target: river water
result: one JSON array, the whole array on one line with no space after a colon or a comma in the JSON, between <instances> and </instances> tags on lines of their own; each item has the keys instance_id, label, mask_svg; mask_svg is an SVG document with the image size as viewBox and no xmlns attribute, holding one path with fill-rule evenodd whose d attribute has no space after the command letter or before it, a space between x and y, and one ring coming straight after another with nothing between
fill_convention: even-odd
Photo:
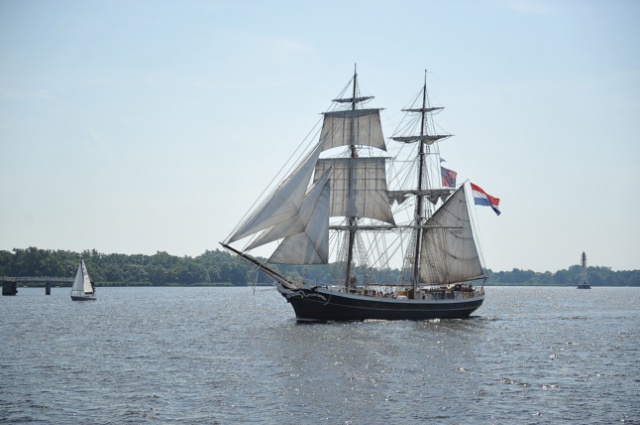
<instances>
[{"instance_id":1,"label":"river water","mask_svg":"<svg viewBox=\"0 0 640 425\"><path fill-rule=\"evenodd\" d=\"M640 288L594 288L588 291L565 287L487 287L485 304L468 320L413 322L376 322L297 325L290 305L270 288L98 288L98 302L71 302L68 288L53 288L49 297L42 288L20 288L17 297L0 297L0 423L23 424L356 424L587 424L640 423Z\"/></svg>"}]
</instances>

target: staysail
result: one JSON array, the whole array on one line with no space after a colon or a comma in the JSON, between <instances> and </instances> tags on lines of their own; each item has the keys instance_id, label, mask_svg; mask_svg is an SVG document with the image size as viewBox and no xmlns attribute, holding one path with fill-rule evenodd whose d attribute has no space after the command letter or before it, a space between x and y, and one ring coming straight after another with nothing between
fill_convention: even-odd
<instances>
[{"instance_id":1,"label":"staysail","mask_svg":"<svg viewBox=\"0 0 640 425\"><path fill-rule=\"evenodd\" d=\"M316 161L322 149L323 143L319 143L316 147L296 169L284 180L242 224L233 234L229 240L230 243L269 228L280 224L289 222L298 216Z\"/></svg>"},{"instance_id":2,"label":"staysail","mask_svg":"<svg viewBox=\"0 0 640 425\"><path fill-rule=\"evenodd\" d=\"M332 170L327 170L323 175L309 190L302 203L299 213L291 220L281 223L262 233L247 249L253 248L280 239L285 238L269 259L268 263L305 264L323 264L328 263L329 251L328 245L329 237L329 200L330 188L329 177Z\"/></svg>"}]
</instances>

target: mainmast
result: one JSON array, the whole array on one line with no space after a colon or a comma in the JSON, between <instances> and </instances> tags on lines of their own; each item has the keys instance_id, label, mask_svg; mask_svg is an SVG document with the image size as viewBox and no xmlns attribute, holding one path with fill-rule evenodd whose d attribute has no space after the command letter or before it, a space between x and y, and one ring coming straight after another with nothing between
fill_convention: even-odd
<instances>
[{"instance_id":1,"label":"mainmast","mask_svg":"<svg viewBox=\"0 0 640 425\"><path fill-rule=\"evenodd\" d=\"M415 113L419 113L420 125L420 131L419 135L399 136L392 137L392 140L404 143L418 143L417 153L418 165L418 169L416 193L416 202L414 216L413 251L407 255L407 259L412 268L408 268L408 277L411 282L414 294L418 287L422 275L421 266L425 242L424 238L426 233L423 226L428 218L426 215L426 202L425 195L434 188L429 188L426 157L430 154L430 145L440 140L450 137L450 135L429 134L428 127L428 121L429 114L444 108L440 107L431 107L427 96L426 71L425 69L425 81L422 90L422 104L420 107L403 109L404 112Z\"/></svg>"},{"instance_id":2,"label":"mainmast","mask_svg":"<svg viewBox=\"0 0 640 425\"><path fill-rule=\"evenodd\" d=\"M423 212L424 212L424 196L417 196L417 200L415 214L415 221L417 226L415 234L415 244L412 285L414 295L417 289L419 279L422 230L421 226L424 220ZM418 185L417 189L419 194L423 189L423 182L425 170L425 145L424 141L426 116L426 70L423 91L420 133L420 138L418 150L418 158L419 162L418 171Z\"/></svg>"}]
</instances>

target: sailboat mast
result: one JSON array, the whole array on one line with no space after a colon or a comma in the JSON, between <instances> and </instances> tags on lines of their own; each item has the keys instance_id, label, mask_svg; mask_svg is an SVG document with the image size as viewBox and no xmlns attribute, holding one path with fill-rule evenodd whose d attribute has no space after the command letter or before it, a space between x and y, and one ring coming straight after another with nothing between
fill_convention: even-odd
<instances>
[{"instance_id":1,"label":"sailboat mast","mask_svg":"<svg viewBox=\"0 0 640 425\"><path fill-rule=\"evenodd\" d=\"M421 226L423 221L424 200L423 196L418 195L416 204L415 219L417 227L415 234L415 246L413 268L413 276L412 283L414 294L418 286L420 267L420 261L422 234L422 230ZM423 189L423 185L425 161L425 146L422 138L425 134L426 95L426 70L425 73L425 81L423 89L423 97L421 117L421 125L420 134L421 138L419 143L418 154L419 165L418 168L418 185L417 189L419 194Z\"/></svg>"},{"instance_id":2,"label":"sailboat mast","mask_svg":"<svg viewBox=\"0 0 640 425\"><path fill-rule=\"evenodd\" d=\"M345 284L346 288L351 288L351 273L353 258L353 252L355 240L355 233L356 217L348 217L348 225L349 229L348 234L348 246L345 279ZM352 100L351 105L352 111L356 109L356 104L357 71L356 64L354 66L354 71L352 95ZM349 144L351 158L357 158L357 152L352 139L350 146ZM349 167L349 176L348 181L350 186L352 183L352 171ZM350 124L352 127L349 133L353 136L354 132L353 126L354 124L353 119ZM349 189L349 194L351 191L351 186Z\"/></svg>"}]
</instances>

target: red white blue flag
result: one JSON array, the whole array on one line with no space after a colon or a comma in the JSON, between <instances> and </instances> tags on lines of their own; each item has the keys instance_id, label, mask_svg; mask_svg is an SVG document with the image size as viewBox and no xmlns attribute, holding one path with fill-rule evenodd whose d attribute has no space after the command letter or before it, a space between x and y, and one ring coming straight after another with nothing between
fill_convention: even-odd
<instances>
[{"instance_id":1,"label":"red white blue flag","mask_svg":"<svg viewBox=\"0 0 640 425\"><path fill-rule=\"evenodd\" d=\"M499 202L499 198L496 198L488 194L481 188L475 184L471 183L471 187L475 204L485 206L490 206L498 216L501 214L498 208Z\"/></svg>"},{"instance_id":2,"label":"red white blue flag","mask_svg":"<svg viewBox=\"0 0 640 425\"><path fill-rule=\"evenodd\" d=\"M456 186L456 182L457 174L455 171L447 169L441 166L442 186L445 187L454 187Z\"/></svg>"}]
</instances>

